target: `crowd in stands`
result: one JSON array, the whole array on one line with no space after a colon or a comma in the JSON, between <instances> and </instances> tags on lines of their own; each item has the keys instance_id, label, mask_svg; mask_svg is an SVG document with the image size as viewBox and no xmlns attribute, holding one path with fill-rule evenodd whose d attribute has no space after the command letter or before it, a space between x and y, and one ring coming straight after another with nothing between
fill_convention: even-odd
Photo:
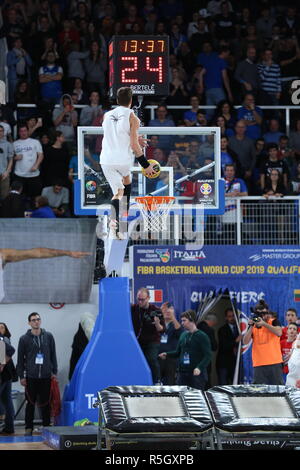
<instances>
[{"instance_id":1,"label":"crowd in stands","mask_svg":"<svg viewBox=\"0 0 300 470\"><path fill-rule=\"evenodd\" d=\"M169 68L170 92L168 96L146 98L145 104L157 104L155 119L150 119L145 110L145 125L152 126L202 127L210 125L220 127L222 137L221 164L224 178L226 165L234 164L236 177L244 180L248 195L300 195L300 114L293 113L292 131L287 136L284 110L276 109L278 105L292 105L292 83L300 77L300 14L297 2L261 0L191 0L185 3L181 0L145 0L144 4L133 0L52 0L1 0L0 5L0 62L7 66L8 102L0 106L0 200L4 201L13 194L19 193L27 211L38 217L72 217L73 184L78 172L76 132L77 126L101 125L104 113L113 104L108 102L108 44L113 35L132 35L137 34L170 35L170 61ZM204 136L184 136L152 136L147 151L147 157L156 159L163 165L174 165L176 175L175 179L214 160L213 140ZM101 149L101 138L85 149L85 157L94 171L99 171L98 157ZM19 217L5 201L1 215L7 217ZM188 109L167 109L172 105L187 105ZM271 109L262 109L262 106L275 106ZM213 105L209 110L204 105Z\"/></svg>"}]
</instances>

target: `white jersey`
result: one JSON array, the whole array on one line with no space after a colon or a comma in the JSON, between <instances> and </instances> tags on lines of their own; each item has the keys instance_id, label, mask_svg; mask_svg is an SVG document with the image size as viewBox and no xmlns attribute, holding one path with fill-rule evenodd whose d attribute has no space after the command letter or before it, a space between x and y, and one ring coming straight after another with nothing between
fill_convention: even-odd
<instances>
[{"instance_id":1,"label":"white jersey","mask_svg":"<svg viewBox=\"0 0 300 470\"><path fill-rule=\"evenodd\" d=\"M127 107L119 106L106 113L103 124L104 136L102 143L102 148L100 156L100 164L107 165L123 165L133 166L134 154L130 145L130 124L129 119L133 110Z\"/></svg>"}]
</instances>

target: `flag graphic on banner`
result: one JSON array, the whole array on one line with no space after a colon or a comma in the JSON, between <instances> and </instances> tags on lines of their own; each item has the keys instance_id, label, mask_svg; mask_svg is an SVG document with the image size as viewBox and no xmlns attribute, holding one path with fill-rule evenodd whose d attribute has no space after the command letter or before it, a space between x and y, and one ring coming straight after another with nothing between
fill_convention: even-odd
<instances>
[{"instance_id":1,"label":"flag graphic on banner","mask_svg":"<svg viewBox=\"0 0 300 470\"><path fill-rule=\"evenodd\" d=\"M159 303L163 302L163 290L161 289L157 289L153 290L149 289L150 297L150 302L159 302Z\"/></svg>"},{"instance_id":2,"label":"flag graphic on banner","mask_svg":"<svg viewBox=\"0 0 300 470\"><path fill-rule=\"evenodd\" d=\"M296 302L300 302L300 289L295 289L294 292L294 301Z\"/></svg>"}]
</instances>

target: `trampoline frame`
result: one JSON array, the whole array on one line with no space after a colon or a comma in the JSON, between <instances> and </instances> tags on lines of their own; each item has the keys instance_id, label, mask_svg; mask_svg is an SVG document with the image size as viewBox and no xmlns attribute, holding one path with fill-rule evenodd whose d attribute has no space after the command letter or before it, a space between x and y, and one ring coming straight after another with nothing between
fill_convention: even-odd
<instances>
[{"instance_id":1,"label":"trampoline frame","mask_svg":"<svg viewBox=\"0 0 300 470\"><path fill-rule=\"evenodd\" d=\"M188 442L193 442L195 446L195 450L215 450L215 432L213 424L210 429L197 432L159 432L155 433L151 432L117 432L112 430L105 426L105 414L101 397L98 393L98 400L95 402L94 407L98 407L98 426L96 450L111 450L114 443L132 444L133 443L166 443L175 442L179 443ZM180 397L179 397L182 401L183 406L186 410L188 412L185 401ZM124 402L124 406L126 409L126 405Z\"/></svg>"}]
</instances>

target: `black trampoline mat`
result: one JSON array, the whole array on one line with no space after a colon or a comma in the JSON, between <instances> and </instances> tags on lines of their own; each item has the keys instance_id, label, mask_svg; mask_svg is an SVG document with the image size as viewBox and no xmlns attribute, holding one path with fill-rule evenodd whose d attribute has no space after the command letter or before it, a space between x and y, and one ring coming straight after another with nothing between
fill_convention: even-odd
<instances>
[{"instance_id":1,"label":"black trampoline mat","mask_svg":"<svg viewBox=\"0 0 300 470\"><path fill-rule=\"evenodd\" d=\"M239 419L250 418L283 418L289 419L293 418L297 419L292 409L288 400L284 397L270 397L272 396L265 397L253 396L255 397L240 396L236 396L231 398L233 404L236 411L238 415Z\"/></svg>"},{"instance_id":2,"label":"black trampoline mat","mask_svg":"<svg viewBox=\"0 0 300 470\"><path fill-rule=\"evenodd\" d=\"M160 396L152 396L140 397L134 396L132 397L128 396L123 398L128 411L130 418L150 418L159 417L163 418L178 417L186 417L187 415L180 397Z\"/></svg>"}]
</instances>

